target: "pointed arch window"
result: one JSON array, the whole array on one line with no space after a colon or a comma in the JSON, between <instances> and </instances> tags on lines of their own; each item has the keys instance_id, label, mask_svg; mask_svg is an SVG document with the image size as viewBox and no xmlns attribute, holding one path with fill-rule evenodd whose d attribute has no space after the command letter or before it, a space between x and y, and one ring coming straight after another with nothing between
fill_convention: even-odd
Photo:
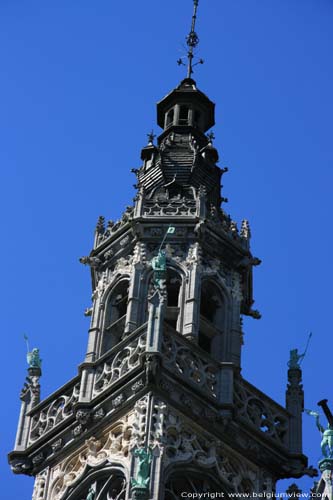
<instances>
[{"instance_id":1,"label":"pointed arch window","mask_svg":"<svg viewBox=\"0 0 333 500\"><path fill-rule=\"evenodd\" d=\"M167 274L167 280L166 284L167 292L167 302L166 319L167 323L175 329L179 331L180 327L179 323L180 305L180 293L182 281L181 277L178 272L172 269L168 269Z\"/></svg>"},{"instance_id":2,"label":"pointed arch window","mask_svg":"<svg viewBox=\"0 0 333 500\"><path fill-rule=\"evenodd\" d=\"M176 473L170 477L165 486L165 495L164 500L177 500L183 497L188 498L193 497L196 493L198 498L200 494L204 494L208 497L217 491L225 493L225 498L228 498L227 492L224 488L222 489L220 484L209 476L207 473L203 476L201 472L194 473L193 471L185 471L182 473Z\"/></svg>"},{"instance_id":3,"label":"pointed arch window","mask_svg":"<svg viewBox=\"0 0 333 500\"><path fill-rule=\"evenodd\" d=\"M103 338L101 351L101 355L116 345L121 339L124 331L128 300L128 287L129 285L128 280L123 280L117 284L111 292L107 301L105 316Z\"/></svg>"},{"instance_id":4,"label":"pointed arch window","mask_svg":"<svg viewBox=\"0 0 333 500\"><path fill-rule=\"evenodd\" d=\"M214 347L218 339L219 334L223 333L225 317L225 304L223 296L217 285L211 281L207 281L202 282L200 304L200 320L198 342L199 346L208 353L211 354L215 351Z\"/></svg>"},{"instance_id":5,"label":"pointed arch window","mask_svg":"<svg viewBox=\"0 0 333 500\"><path fill-rule=\"evenodd\" d=\"M121 471L109 469L110 470L103 470L99 473L93 473L84 480L72 491L65 497L69 500L87 499L98 500L125 500L126 496L127 485L125 477Z\"/></svg>"}]
</instances>

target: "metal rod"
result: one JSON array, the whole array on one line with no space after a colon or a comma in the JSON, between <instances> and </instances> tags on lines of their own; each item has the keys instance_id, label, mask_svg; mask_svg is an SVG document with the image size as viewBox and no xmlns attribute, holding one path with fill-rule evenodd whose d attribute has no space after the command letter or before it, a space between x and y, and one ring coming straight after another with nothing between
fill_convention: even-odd
<instances>
[{"instance_id":1,"label":"metal rod","mask_svg":"<svg viewBox=\"0 0 333 500\"><path fill-rule=\"evenodd\" d=\"M328 400L327 399L323 399L317 403L323 410L328 421L329 425L333 427L333 416L327 404L328 402Z\"/></svg>"},{"instance_id":2,"label":"metal rod","mask_svg":"<svg viewBox=\"0 0 333 500\"><path fill-rule=\"evenodd\" d=\"M197 15L197 11L199 0L194 0L193 14L192 17L191 26L191 30L187 38L187 43L189 47L188 55L188 59L187 78L191 78L191 76L193 72L193 63L192 65L194 55L193 52L194 48L197 46L198 42L199 41L196 33L195 32L195 28Z\"/></svg>"}]
</instances>

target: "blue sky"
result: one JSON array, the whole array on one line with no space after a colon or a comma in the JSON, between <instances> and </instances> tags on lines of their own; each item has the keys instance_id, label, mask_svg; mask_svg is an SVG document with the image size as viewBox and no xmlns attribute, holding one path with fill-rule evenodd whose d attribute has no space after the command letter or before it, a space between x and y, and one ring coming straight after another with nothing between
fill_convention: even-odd
<instances>
[{"instance_id":1,"label":"blue sky","mask_svg":"<svg viewBox=\"0 0 333 500\"><path fill-rule=\"evenodd\" d=\"M139 151L146 143L146 133L153 128L158 132L155 103L180 82L185 73L175 62L183 53L184 37L189 27L192 4L191 0L109 2L84 0L56 1L0 0L0 86L1 102L0 125L0 212L2 232L2 321L4 394L1 415L1 451L2 491L6 500L31 499L32 479L11 474L4 455L12 449L19 410L19 395L26 373L23 333L28 333L32 344L40 347L43 363L42 392L44 397L75 375L77 365L82 361L86 346L88 323L82 312L90 303L90 273L77 260L90 251L97 216L116 219L134 196L132 168L140 166ZM246 320L243 356L243 376L283 404L289 349L304 346L309 331L313 331L313 341L303 365L306 407L315 407L318 400L327 397L333 403L330 365L332 348L332 219L333 147L332 143L333 89L333 4L332 0L200 0L199 11L200 54L206 65L195 68L198 86L216 103L215 143L220 153L220 167L227 165L230 171L224 178L224 195L230 199L227 209L238 222L245 217L251 221L253 253L264 261L255 271L255 306L263 313L262 321ZM304 417L304 449L315 466L320 454L318 433L309 417ZM311 480L297 481L308 490Z\"/></svg>"}]
</instances>

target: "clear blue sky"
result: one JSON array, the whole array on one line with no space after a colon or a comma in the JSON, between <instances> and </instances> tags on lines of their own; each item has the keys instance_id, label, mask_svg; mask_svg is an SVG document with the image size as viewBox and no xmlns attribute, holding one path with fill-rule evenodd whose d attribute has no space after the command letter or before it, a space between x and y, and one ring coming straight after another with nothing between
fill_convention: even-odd
<instances>
[{"instance_id":1,"label":"clear blue sky","mask_svg":"<svg viewBox=\"0 0 333 500\"><path fill-rule=\"evenodd\" d=\"M5 455L13 446L19 409L19 395L26 373L23 333L27 332L33 345L39 346L43 360L42 394L46 396L76 374L76 366L82 361L86 347L88 320L82 315L91 298L89 270L78 263L78 257L90 253L97 216L116 218L132 199L134 178L129 169L140 166L139 154L152 127L157 131L155 103L181 81L185 70L176 66L189 25L192 0L138 1L38 0L0 0L0 86L1 104L0 121L2 309L2 375L3 379L1 457L2 492L4 500L30 500L33 480L10 474ZM304 346L309 330L314 332L313 342L303 366L307 407L315 407L318 400L327 396L333 406L331 366L332 348L332 219L333 147L332 142L333 90L333 0L200 0L199 11L200 56L206 61L195 74L199 87L217 104L215 133L222 166L227 165L230 171L224 178L224 195L229 198L228 210L238 222L244 217L251 221L253 253L264 261L255 272L255 306L263 313L262 321L246 320L243 355L243 375L278 401L284 401L289 348ZM314 466L319 458L319 435L309 417L305 417L304 448ZM308 488L311 481L298 482Z\"/></svg>"}]
</instances>

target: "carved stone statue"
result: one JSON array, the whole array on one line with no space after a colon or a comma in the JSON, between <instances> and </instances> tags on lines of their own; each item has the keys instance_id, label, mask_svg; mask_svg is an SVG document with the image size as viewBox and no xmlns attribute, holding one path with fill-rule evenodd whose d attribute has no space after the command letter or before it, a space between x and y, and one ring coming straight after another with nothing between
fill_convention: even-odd
<instances>
[{"instance_id":1,"label":"carved stone statue","mask_svg":"<svg viewBox=\"0 0 333 500\"><path fill-rule=\"evenodd\" d=\"M33 348L32 351L27 353L27 362L29 366L29 368L41 368L41 365L42 361L39 355L39 349L37 348Z\"/></svg>"},{"instance_id":2,"label":"carved stone statue","mask_svg":"<svg viewBox=\"0 0 333 500\"><path fill-rule=\"evenodd\" d=\"M132 487L139 488L148 488L150 477L150 469L151 465L152 457L151 451L144 448L135 449L133 453L138 459L137 477L131 479L131 483Z\"/></svg>"}]
</instances>

